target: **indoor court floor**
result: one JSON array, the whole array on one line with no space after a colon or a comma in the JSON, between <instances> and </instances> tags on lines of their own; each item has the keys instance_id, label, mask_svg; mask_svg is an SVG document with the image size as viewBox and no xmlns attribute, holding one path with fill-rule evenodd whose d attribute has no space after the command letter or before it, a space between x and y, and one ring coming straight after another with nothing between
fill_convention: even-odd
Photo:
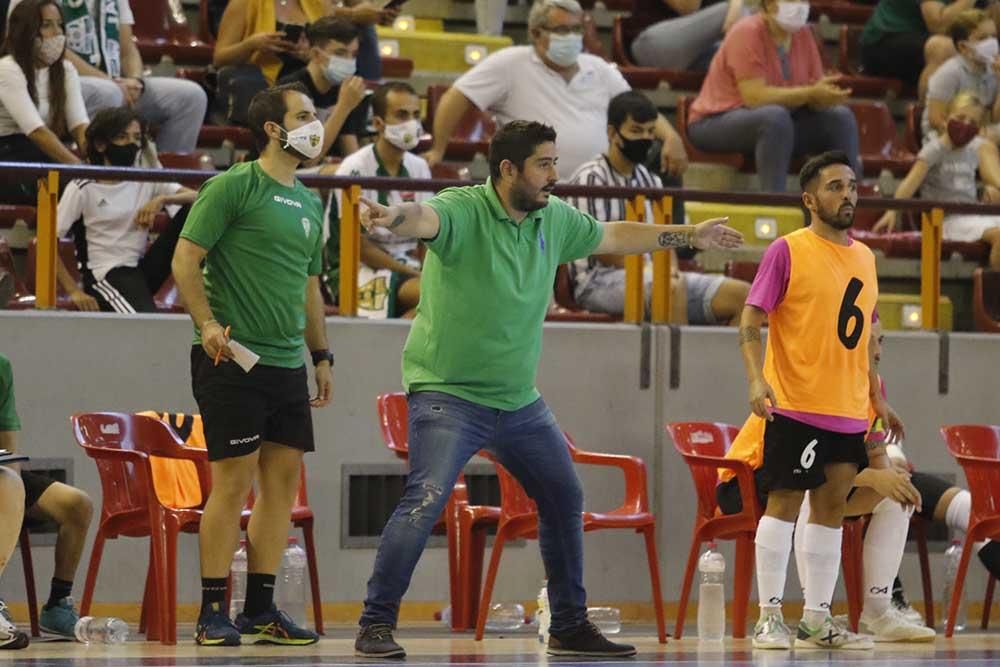
<instances>
[{"instance_id":1,"label":"indoor court floor","mask_svg":"<svg viewBox=\"0 0 1000 667\"><path fill-rule=\"evenodd\" d=\"M408 651L406 662L364 659L353 656L353 629L344 626L328 629L327 636L315 646L300 648L247 646L236 649L209 649L195 647L188 638L190 632L179 633L179 644L173 647L136 640L117 646L89 646L64 642L36 642L23 651L2 652L0 662L28 667L193 667L197 665L224 667L239 665L250 667L338 667L342 665L429 665L482 667L549 664L571 667L575 665L619 665L635 667L708 664L742 666L778 667L795 664L832 665L863 663L896 667L921 667L935 665L956 665L960 667L1000 666L1000 633L966 633L949 640L942 637L929 644L878 644L874 650L835 652L820 650L797 650L785 652L751 650L749 640L728 639L721 645L701 645L695 637L661 644L641 627L626 628L617 638L637 645L638 655L633 659L607 660L545 657L536 638L528 634L490 638L477 643L470 635L453 635L438 627L403 628L395 635Z\"/></svg>"}]
</instances>

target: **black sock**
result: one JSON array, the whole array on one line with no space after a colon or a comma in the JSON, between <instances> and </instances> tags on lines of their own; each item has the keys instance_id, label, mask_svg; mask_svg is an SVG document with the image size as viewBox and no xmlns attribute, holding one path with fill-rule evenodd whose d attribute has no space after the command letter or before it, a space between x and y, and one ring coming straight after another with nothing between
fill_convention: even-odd
<instances>
[{"instance_id":1,"label":"black sock","mask_svg":"<svg viewBox=\"0 0 1000 667\"><path fill-rule=\"evenodd\" d=\"M272 605L276 578L275 574L268 574L248 572L247 577L247 594L244 611L245 616L252 618L270 609Z\"/></svg>"},{"instance_id":2,"label":"black sock","mask_svg":"<svg viewBox=\"0 0 1000 667\"><path fill-rule=\"evenodd\" d=\"M60 600L70 595L72 590L73 582L53 577L51 581L51 585L50 594L48 600L44 606L48 608L55 606Z\"/></svg>"},{"instance_id":3,"label":"black sock","mask_svg":"<svg viewBox=\"0 0 1000 667\"><path fill-rule=\"evenodd\" d=\"M208 578L202 577L202 598L201 613L203 614L211 607L213 611L221 612L228 616L228 610L223 609L225 602L225 598L227 586L227 578Z\"/></svg>"}]
</instances>

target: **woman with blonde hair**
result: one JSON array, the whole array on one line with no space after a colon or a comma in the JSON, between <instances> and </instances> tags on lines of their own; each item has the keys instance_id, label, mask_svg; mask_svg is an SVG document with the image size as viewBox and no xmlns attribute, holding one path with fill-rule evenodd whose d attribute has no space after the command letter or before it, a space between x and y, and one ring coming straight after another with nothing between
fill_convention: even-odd
<instances>
[{"instance_id":1,"label":"woman with blonde hair","mask_svg":"<svg viewBox=\"0 0 1000 667\"><path fill-rule=\"evenodd\" d=\"M919 189L921 198L935 200L968 203L985 202L1000 203L1000 153L998 147L979 133L986 113L981 101L971 92L963 91L950 100L947 109L947 132L934 136L923 146L914 165L896 190L895 198L902 199L913 197ZM990 244L989 264L992 269L1000 269L1000 215L950 214L944 218L943 237L947 240L971 242L983 240ZM875 232L895 230L898 222L898 212L890 210L883 215L873 228ZM977 191L977 171L984 185L981 199Z\"/></svg>"}]
</instances>

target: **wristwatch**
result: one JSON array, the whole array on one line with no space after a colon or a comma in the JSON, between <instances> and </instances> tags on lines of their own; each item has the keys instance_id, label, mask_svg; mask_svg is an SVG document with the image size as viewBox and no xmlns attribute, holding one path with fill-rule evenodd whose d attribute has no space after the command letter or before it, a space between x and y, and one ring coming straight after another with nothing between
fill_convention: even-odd
<instances>
[{"instance_id":1,"label":"wristwatch","mask_svg":"<svg viewBox=\"0 0 1000 667\"><path fill-rule=\"evenodd\" d=\"M334 354L328 349L322 349L320 350L311 351L311 355L314 366L315 366L324 361L328 361L332 369L334 362Z\"/></svg>"}]
</instances>

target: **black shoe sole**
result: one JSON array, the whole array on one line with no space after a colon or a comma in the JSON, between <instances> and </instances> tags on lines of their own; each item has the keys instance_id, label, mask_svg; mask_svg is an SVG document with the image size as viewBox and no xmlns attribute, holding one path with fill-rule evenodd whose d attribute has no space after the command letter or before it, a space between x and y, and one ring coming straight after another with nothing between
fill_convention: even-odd
<instances>
[{"instance_id":1,"label":"black shoe sole","mask_svg":"<svg viewBox=\"0 0 1000 667\"><path fill-rule=\"evenodd\" d=\"M365 652L355 649L355 657L378 659L404 659L406 656L405 650L401 649L382 652Z\"/></svg>"},{"instance_id":2,"label":"black shoe sole","mask_svg":"<svg viewBox=\"0 0 1000 667\"><path fill-rule=\"evenodd\" d=\"M593 651L579 650L560 648L546 648L547 655L560 656L602 657L634 657L636 654L636 649L616 651Z\"/></svg>"}]
</instances>

